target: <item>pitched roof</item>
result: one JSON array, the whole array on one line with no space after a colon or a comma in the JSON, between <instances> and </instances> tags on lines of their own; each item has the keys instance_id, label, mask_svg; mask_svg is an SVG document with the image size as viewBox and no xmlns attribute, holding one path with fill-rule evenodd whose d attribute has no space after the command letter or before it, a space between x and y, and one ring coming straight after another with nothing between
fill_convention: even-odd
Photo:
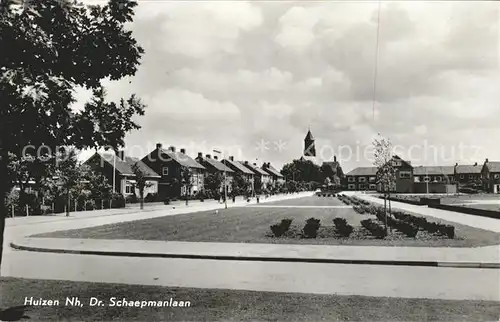
<instances>
[{"instance_id":1,"label":"pitched roof","mask_svg":"<svg viewBox=\"0 0 500 322\"><path fill-rule=\"evenodd\" d=\"M500 162L496 161L487 161L489 162L485 164L487 165L489 171L492 172L500 172Z\"/></svg>"},{"instance_id":2,"label":"pitched roof","mask_svg":"<svg viewBox=\"0 0 500 322\"><path fill-rule=\"evenodd\" d=\"M414 175L454 175L454 166L417 166L415 167L414 168Z\"/></svg>"},{"instance_id":3,"label":"pitched roof","mask_svg":"<svg viewBox=\"0 0 500 322\"><path fill-rule=\"evenodd\" d=\"M134 176L134 173L132 167L136 162L138 165L140 170L144 172L147 177L161 177L157 173L140 160L136 158L125 156L124 160L120 159L114 154L108 154L102 153L104 154L97 153L98 155L112 166L115 164L116 166L116 171L123 175Z\"/></svg>"},{"instance_id":4,"label":"pitched roof","mask_svg":"<svg viewBox=\"0 0 500 322\"><path fill-rule=\"evenodd\" d=\"M308 140L314 140L314 136L313 138L311 131L309 129L308 131L305 139Z\"/></svg>"},{"instance_id":5,"label":"pitched roof","mask_svg":"<svg viewBox=\"0 0 500 322\"><path fill-rule=\"evenodd\" d=\"M470 174L468 173L476 174L480 174L482 169L482 165L460 165L456 166L456 172L459 174Z\"/></svg>"},{"instance_id":6,"label":"pitched roof","mask_svg":"<svg viewBox=\"0 0 500 322\"><path fill-rule=\"evenodd\" d=\"M264 175L268 176L269 175L268 173L257 166L252 165L254 164L246 163L246 165L244 161L237 161L241 164L246 167L251 169L255 174Z\"/></svg>"},{"instance_id":7,"label":"pitched roof","mask_svg":"<svg viewBox=\"0 0 500 322\"><path fill-rule=\"evenodd\" d=\"M377 172L377 168L375 167L357 167L345 175L348 176L376 176Z\"/></svg>"},{"instance_id":8,"label":"pitched roof","mask_svg":"<svg viewBox=\"0 0 500 322\"><path fill-rule=\"evenodd\" d=\"M202 158L202 162L206 162L207 163L211 166L215 168L217 170L223 172L228 172L233 173L234 171L230 168L225 165L221 162L217 160L210 158Z\"/></svg>"},{"instance_id":9,"label":"pitched roof","mask_svg":"<svg viewBox=\"0 0 500 322\"><path fill-rule=\"evenodd\" d=\"M252 171L240 163L236 161L233 161L228 159L224 159L224 163L226 163L232 166L237 169L238 169L238 171L243 173L246 174L254 174Z\"/></svg>"},{"instance_id":10,"label":"pitched roof","mask_svg":"<svg viewBox=\"0 0 500 322\"><path fill-rule=\"evenodd\" d=\"M262 170L266 171L269 175L280 177L280 178L284 176L283 175L273 167L270 164L265 167L263 165Z\"/></svg>"},{"instance_id":11,"label":"pitched roof","mask_svg":"<svg viewBox=\"0 0 500 322\"><path fill-rule=\"evenodd\" d=\"M162 149L161 150L162 154L166 155L178 163L182 166L186 167L191 168L205 169L206 168L187 155L178 151L174 152L170 150Z\"/></svg>"}]
</instances>

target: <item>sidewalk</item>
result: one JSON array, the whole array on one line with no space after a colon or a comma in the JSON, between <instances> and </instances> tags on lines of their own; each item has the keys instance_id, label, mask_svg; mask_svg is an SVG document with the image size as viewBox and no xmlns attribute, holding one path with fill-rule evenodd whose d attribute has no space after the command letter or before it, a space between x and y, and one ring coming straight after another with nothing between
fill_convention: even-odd
<instances>
[{"instance_id":1,"label":"sidewalk","mask_svg":"<svg viewBox=\"0 0 500 322\"><path fill-rule=\"evenodd\" d=\"M391 201L391 205L392 209L396 209L403 210L427 216L435 217L436 218L469 226L498 233L500 233L500 220L492 218L471 215L450 211L432 208L404 203L395 201ZM364 194L346 193L346 195L354 195L362 199L378 204L383 205L384 200L379 198Z\"/></svg>"},{"instance_id":2,"label":"sidewalk","mask_svg":"<svg viewBox=\"0 0 500 322\"><path fill-rule=\"evenodd\" d=\"M288 262L356 264L449 267L484 268L500 268L500 246L491 246L476 248L444 248L398 247L352 246L273 244L227 243L160 241L115 240L73 239L51 238L25 238L12 242L12 247L20 250L75 254L138 257L203 259L222 260Z\"/></svg>"}]
</instances>

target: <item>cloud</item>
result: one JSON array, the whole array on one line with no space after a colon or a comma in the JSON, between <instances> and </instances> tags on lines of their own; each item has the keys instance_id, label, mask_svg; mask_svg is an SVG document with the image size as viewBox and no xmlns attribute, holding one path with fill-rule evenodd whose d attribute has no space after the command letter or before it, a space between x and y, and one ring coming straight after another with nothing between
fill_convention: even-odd
<instances>
[{"instance_id":1,"label":"cloud","mask_svg":"<svg viewBox=\"0 0 500 322\"><path fill-rule=\"evenodd\" d=\"M235 50L234 44L242 32L251 30L260 26L263 20L260 9L248 2L147 2L139 6L138 18L145 20L161 16L163 20L161 24L157 27L162 36L162 41L157 45L167 52L181 54L200 59L207 55L219 52L231 52Z\"/></svg>"},{"instance_id":2,"label":"cloud","mask_svg":"<svg viewBox=\"0 0 500 322\"><path fill-rule=\"evenodd\" d=\"M424 138L432 143L450 146L463 142L471 145L477 141L483 148L476 158L500 159L500 152L493 138L499 136L498 119L500 108L499 84L500 4L496 2L459 3L455 2L381 2L378 50L377 41L378 2L156 2L150 1L139 4L135 21L131 25L134 35L145 50L137 76L122 82L108 83L110 98L115 99L136 92L148 105L146 115L139 120L143 128L127 136L127 143L139 144L144 141L181 142L206 142L215 145L239 145L248 159L264 158L279 165L301 155L304 136L309 126L315 136L323 145L356 147L369 144L378 131L401 145L422 145ZM256 142L262 139L270 141L287 140L287 149L283 151L268 150L261 152L255 150ZM361 158L344 162L346 168L371 164Z\"/></svg>"}]
</instances>

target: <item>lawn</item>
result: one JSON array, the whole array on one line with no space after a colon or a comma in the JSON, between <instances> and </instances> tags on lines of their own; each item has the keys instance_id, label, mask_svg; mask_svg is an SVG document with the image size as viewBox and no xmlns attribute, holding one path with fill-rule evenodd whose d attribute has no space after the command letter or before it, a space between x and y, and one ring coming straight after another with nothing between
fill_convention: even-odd
<instances>
[{"instance_id":1,"label":"lawn","mask_svg":"<svg viewBox=\"0 0 500 322\"><path fill-rule=\"evenodd\" d=\"M327 233L333 229L333 217L343 217L356 229L355 233L359 236L363 231L360 226L360 221L367 218L376 218L372 215L360 215L351 208L295 208L291 207L275 208L266 206L287 205L303 205L340 206L344 204L337 199L325 197L308 197L297 199L263 204L256 206L222 209L217 214L213 211L208 211L129 222L82 229L56 232L38 235L35 237L72 238L115 239L209 242L279 243L286 244L369 245L384 246L467 247L498 244L500 235L487 231L461 225L455 224L456 239L436 238L431 239L421 238L407 238L396 232L381 241L370 237L354 238L336 238ZM321 220L322 226L318 234L323 238L310 239L290 238L278 238L270 237L270 225L278 223L284 218L293 218L292 229L299 230L303 227L305 220L314 217Z\"/></svg>"},{"instance_id":2,"label":"lawn","mask_svg":"<svg viewBox=\"0 0 500 322\"><path fill-rule=\"evenodd\" d=\"M496 321L500 313L498 302L476 301L460 301L417 299L387 298L356 296L321 295L305 294L180 288L77 282L0 278L1 294L0 304L3 309L24 305L24 297L51 299L60 299L62 305L65 298L78 296L82 303L87 304L92 296L106 301L111 297L126 298L130 300L163 301L171 298L191 302L191 306L182 308L160 307L139 308L74 306L29 307L24 314L29 317L29 321L219 321L431 321Z\"/></svg>"}]
</instances>

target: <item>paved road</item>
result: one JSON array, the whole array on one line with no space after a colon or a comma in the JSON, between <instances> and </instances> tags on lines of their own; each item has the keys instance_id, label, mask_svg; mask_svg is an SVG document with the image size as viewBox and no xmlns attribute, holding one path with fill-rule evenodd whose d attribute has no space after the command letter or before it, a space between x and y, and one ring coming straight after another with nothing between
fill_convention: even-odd
<instances>
[{"instance_id":1,"label":"paved road","mask_svg":"<svg viewBox=\"0 0 500 322\"><path fill-rule=\"evenodd\" d=\"M111 257L87 255L72 255L13 251L2 266L1 275L26 278L154 285L180 287L231 289L280 292L375 296L415 298L462 299L500 301L499 291L500 271L491 269L442 268L325 264L227 261L203 260Z\"/></svg>"},{"instance_id":2,"label":"paved road","mask_svg":"<svg viewBox=\"0 0 500 322\"><path fill-rule=\"evenodd\" d=\"M454 222L473 227L500 233L500 220L492 218L471 215L444 210L409 204L395 201L391 201L392 208L397 209L404 210L452 222ZM354 194L361 198L371 202L383 205L384 201L376 197L366 194L358 194L350 192L346 192L346 194Z\"/></svg>"}]
</instances>

